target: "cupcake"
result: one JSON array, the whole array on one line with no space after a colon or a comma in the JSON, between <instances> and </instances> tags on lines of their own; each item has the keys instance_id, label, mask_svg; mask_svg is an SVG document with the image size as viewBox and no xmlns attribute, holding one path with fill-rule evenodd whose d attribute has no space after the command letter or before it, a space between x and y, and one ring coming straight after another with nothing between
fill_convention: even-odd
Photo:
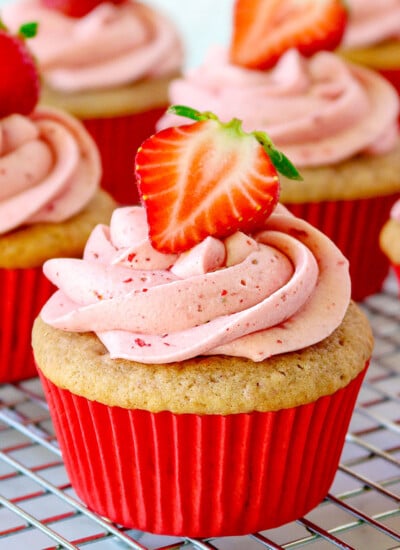
<instances>
[{"instance_id":1,"label":"cupcake","mask_svg":"<svg viewBox=\"0 0 400 550\"><path fill-rule=\"evenodd\" d=\"M399 296L400 294L400 200L398 200L392 208L390 214L390 218L384 225L380 234L380 246L384 253L388 258L396 276L399 284Z\"/></svg>"},{"instance_id":2,"label":"cupcake","mask_svg":"<svg viewBox=\"0 0 400 550\"><path fill-rule=\"evenodd\" d=\"M70 116L58 110L36 106L38 91L38 78L34 63L21 37L13 37L4 29L0 29L0 55L8 61L1 65L0 120L0 272L2 291L0 329L0 382L19 380L37 375L31 350L31 329L33 321L54 288L42 274L42 265L45 260L62 255L80 257L89 234L97 223L107 223L116 204L105 192L99 191L101 168L98 152L92 139L81 124Z\"/></svg>"},{"instance_id":3,"label":"cupcake","mask_svg":"<svg viewBox=\"0 0 400 550\"><path fill-rule=\"evenodd\" d=\"M223 125L212 114L194 113L199 122L162 131L144 142L136 157L137 178L143 205L116 208L109 226L98 226L89 237L82 260L58 259L45 262L44 273L58 289L44 307L33 328L33 349L67 470L74 490L90 509L120 525L161 534L196 537L239 535L275 527L304 515L324 498L334 477L357 394L371 354L372 338L368 320L350 298L349 264L337 247L322 233L278 204L279 182L275 166L285 173L292 172L291 164L277 152L263 133L244 134L237 118Z\"/></svg>"},{"instance_id":4,"label":"cupcake","mask_svg":"<svg viewBox=\"0 0 400 550\"><path fill-rule=\"evenodd\" d=\"M111 2L71 0L20 0L5 6L2 12L3 19L10 28L16 29L22 21L38 21L41 32L31 41L32 49L38 60L43 82L41 103L66 110L81 120L96 142L101 154L103 169L102 186L121 204L131 204L137 201L136 186L133 180L132 154L144 139L153 133L155 123L168 105L168 84L172 76L177 76L183 59L182 48L177 32L172 23L159 12L143 3L133 0L115 0Z\"/></svg>"},{"instance_id":5,"label":"cupcake","mask_svg":"<svg viewBox=\"0 0 400 550\"><path fill-rule=\"evenodd\" d=\"M191 105L200 110L212 110L224 121L236 116L242 119L244 129L261 128L268 132L276 145L289 156L304 177L301 182L282 179L281 200L292 212L317 226L336 243L350 262L353 298L358 301L380 290L388 271L388 262L379 247L379 232L388 217L391 206L400 195L400 142L397 122L399 102L395 89L376 72L344 61L340 56L320 47L334 47L344 29L343 8L338 0L323 3L334 10L321 15L331 21L336 35L331 35L323 20L315 22L312 11L296 19L313 27L300 34L299 22L287 29L274 25L273 15L278 18L279 9L290 8L280 1L275 14L268 13L248 13L249 3L238 1L236 5L233 36L229 52L222 48L213 48L204 63L172 82L170 89L170 103ZM158 123L159 128L180 122L167 114ZM300 43L305 36L306 47ZM313 41L313 32L319 36Z\"/></svg>"},{"instance_id":6,"label":"cupcake","mask_svg":"<svg viewBox=\"0 0 400 550\"><path fill-rule=\"evenodd\" d=\"M349 17L348 24L340 50L341 54L351 61L364 65L379 72L391 82L400 95L400 0L383 0L379 2L360 0L347 0Z\"/></svg>"}]
</instances>

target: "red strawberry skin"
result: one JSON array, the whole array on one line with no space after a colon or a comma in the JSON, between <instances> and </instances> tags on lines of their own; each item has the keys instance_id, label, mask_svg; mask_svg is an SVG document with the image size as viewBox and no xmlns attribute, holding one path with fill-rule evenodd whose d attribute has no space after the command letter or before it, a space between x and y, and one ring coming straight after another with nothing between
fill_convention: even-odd
<instances>
[{"instance_id":1,"label":"red strawberry skin","mask_svg":"<svg viewBox=\"0 0 400 550\"><path fill-rule=\"evenodd\" d=\"M101 0L42 0L42 5L48 8L53 9L71 17L78 18L82 17L86 15L96 7L103 2ZM126 0L108 0L114 4L120 4Z\"/></svg>"},{"instance_id":2,"label":"red strawberry skin","mask_svg":"<svg viewBox=\"0 0 400 550\"><path fill-rule=\"evenodd\" d=\"M39 78L35 62L33 58L25 44L24 39L10 34L1 28L0 33L0 55L1 59L0 70L0 117L2 118L14 113L19 113L25 115L29 115L33 110L38 102L39 94Z\"/></svg>"},{"instance_id":3,"label":"red strawberry skin","mask_svg":"<svg viewBox=\"0 0 400 550\"><path fill-rule=\"evenodd\" d=\"M237 132L212 119L188 125L166 129L147 139L138 150L136 157L136 173L140 195L146 209L150 239L154 248L164 253L178 253L189 249L209 235L222 238L239 230L250 233L262 227L279 199L279 180L276 170L267 154L254 136L242 134L238 136Z\"/></svg>"},{"instance_id":4,"label":"red strawberry skin","mask_svg":"<svg viewBox=\"0 0 400 550\"><path fill-rule=\"evenodd\" d=\"M342 0L237 0L234 6L233 31L230 47L230 58L234 64L253 69L268 69L275 65L284 52L291 48L297 48L302 55L308 57L321 50L333 50L339 45L343 36L347 21L347 10Z\"/></svg>"}]
</instances>

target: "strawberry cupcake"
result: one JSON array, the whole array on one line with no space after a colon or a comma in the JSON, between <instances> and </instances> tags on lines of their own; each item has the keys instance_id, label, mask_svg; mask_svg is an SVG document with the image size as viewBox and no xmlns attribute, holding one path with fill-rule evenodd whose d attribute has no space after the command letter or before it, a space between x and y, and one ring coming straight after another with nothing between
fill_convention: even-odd
<instances>
[{"instance_id":1,"label":"strawberry cupcake","mask_svg":"<svg viewBox=\"0 0 400 550\"><path fill-rule=\"evenodd\" d=\"M348 24L341 47L339 51L348 59L353 62L364 65L379 72L392 83L400 94L400 0L382 0L378 2L371 0L347 0L349 17Z\"/></svg>"},{"instance_id":2,"label":"strawberry cupcake","mask_svg":"<svg viewBox=\"0 0 400 550\"><path fill-rule=\"evenodd\" d=\"M400 200L398 200L392 208L390 214L390 218L384 226L380 234L380 246L386 256L388 257L398 281L399 287L399 297L400 295Z\"/></svg>"},{"instance_id":3,"label":"strawberry cupcake","mask_svg":"<svg viewBox=\"0 0 400 550\"><path fill-rule=\"evenodd\" d=\"M212 114L185 110L195 123L167 129L144 141L136 157L137 178L143 205L115 209L109 226L98 226L90 235L82 260L56 259L45 262L44 273L58 289L45 305L33 328L33 348L68 474L76 492L89 508L121 525L161 534L196 537L239 535L276 527L304 515L325 497L335 474L354 403L372 351L372 334L367 319L350 298L349 264L337 247L318 230L277 204L279 189L277 169L296 178L296 171L262 132L244 133L238 118L223 124Z\"/></svg>"},{"instance_id":4,"label":"strawberry cupcake","mask_svg":"<svg viewBox=\"0 0 400 550\"><path fill-rule=\"evenodd\" d=\"M29 25L21 28L18 36L12 36L2 27L0 31L0 56L6 60L1 66L0 114L0 277L2 289L0 327L0 382L20 380L37 374L31 350L31 327L34 319L54 288L42 274L42 265L45 260L59 256L80 256L88 236L97 223L107 223L116 204L106 193L99 191L101 168L99 155L94 142L82 125L69 115L58 110L36 106L39 90L39 80L33 60L25 46L24 35L31 33L33 27Z\"/></svg>"},{"instance_id":5,"label":"strawberry cupcake","mask_svg":"<svg viewBox=\"0 0 400 550\"><path fill-rule=\"evenodd\" d=\"M14 30L24 21L35 21L39 23L40 32L30 43L38 62L43 81L41 103L63 109L80 119L96 142L101 154L103 169L102 185L121 204L131 204L137 202L136 186L133 179L132 154L144 139L153 133L155 123L168 106L167 88L172 76L178 76L183 58L183 50L178 34L171 21L158 11L136 0L116 0L105 2L98 0L20 0L3 7L2 16L6 24Z\"/></svg>"},{"instance_id":6,"label":"strawberry cupcake","mask_svg":"<svg viewBox=\"0 0 400 550\"><path fill-rule=\"evenodd\" d=\"M237 0L235 7L234 29L229 52L222 48L212 50L204 63L173 82L170 87L171 103L192 105L198 109L215 111L223 121L236 115L242 119L244 129L261 128L269 133L275 144L295 163L303 178L301 182L282 179L281 200L292 212L315 225L336 243L350 262L353 298L358 301L380 290L388 271L388 262L379 246L379 233L389 214L391 206L400 195L400 142L397 120L399 113L399 99L395 89L379 74L366 68L346 62L343 58L329 50L339 43L345 30L346 12L340 0L331 0L321 3L310 1L294 7L292 2L248 2ZM159 128L180 122L168 114L158 122ZM291 18L283 18L291 11Z\"/></svg>"}]
</instances>

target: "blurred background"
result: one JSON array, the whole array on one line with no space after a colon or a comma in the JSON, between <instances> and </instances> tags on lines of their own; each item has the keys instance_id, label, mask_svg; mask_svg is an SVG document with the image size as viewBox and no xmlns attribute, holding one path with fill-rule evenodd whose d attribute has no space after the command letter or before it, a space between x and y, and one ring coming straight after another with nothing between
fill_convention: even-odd
<instances>
[{"instance_id":1,"label":"blurred background","mask_svg":"<svg viewBox=\"0 0 400 550\"><path fill-rule=\"evenodd\" d=\"M230 36L231 26L231 15L233 0L197 0L194 2L188 2L188 0L142 0L143 2L160 8L174 20L181 33L186 46L186 51L185 68L195 66L201 62L210 44L227 44ZM14 0L0 0L0 14L2 6L11 2Z\"/></svg>"}]
</instances>

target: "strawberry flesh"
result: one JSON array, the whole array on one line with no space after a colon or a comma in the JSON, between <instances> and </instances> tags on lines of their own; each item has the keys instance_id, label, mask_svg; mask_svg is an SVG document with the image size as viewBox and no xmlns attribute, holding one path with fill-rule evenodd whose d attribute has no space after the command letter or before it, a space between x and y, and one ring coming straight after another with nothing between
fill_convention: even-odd
<instances>
[{"instance_id":1,"label":"strawberry flesh","mask_svg":"<svg viewBox=\"0 0 400 550\"><path fill-rule=\"evenodd\" d=\"M279 198L279 180L276 169L262 146L253 135L238 131L237 120L227 125L215 120L206 120L187 125L166 129L147 139L138 150L136 157L136 172L139 190L147 215L150 239L154 248L165 253L179 253L189 249L209 236L222 238L239 231L251 233L263 226L267 217L271 214Z\"/></svg>"},{"instance_id":2,"label":"strawberry flesh","mask_svg":"<svg viewBox=\"0 0 400 550\"><path fill-rule=\"evenodd\" d=\"M291 48L297 48L302 55L308 57L321 50L333 50L339 45L343 36L347 20L347 11L342 0L236 0L234 8L233 32L230 47L230 59L234 64L253 69L268 69L275 65L284 52Z\"/></svg>"}]
</instances>

